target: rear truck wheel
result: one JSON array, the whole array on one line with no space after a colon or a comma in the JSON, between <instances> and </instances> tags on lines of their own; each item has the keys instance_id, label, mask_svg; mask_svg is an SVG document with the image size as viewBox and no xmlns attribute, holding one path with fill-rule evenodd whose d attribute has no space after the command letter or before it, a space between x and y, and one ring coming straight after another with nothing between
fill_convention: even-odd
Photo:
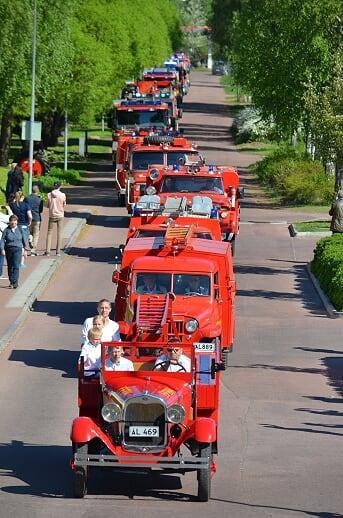
<instances>
[{"instance_id":1,"label":"rear truck wheel","mask_svg":"<svg viewBox=\"0 0 343 518\"><path fill-rule=\"evenodd\" d=\"M120 207L125 207L126 205L125 194L118 193L118 202Z\"/></svg>"},{"instance_id":2,"label":"rear truck wheel","mask_svg":"<svg viewBox=\"0 0 343 518\"><path fill-rule=\"evenodd\" d=\"M231 241L230 240L231 246L231 251L233 257L235 254L236 242L235 237L234 235Z\"/></svg>"},{"instance_id":3,"label":"rear truck wheel","mask_svg":"<svg viewBox=\"0 0 343 518\"><path fill-rule=\"evenodd\" d=\"M201 458L209 458L209 464L207 468L198 470L197 474L198 486L198 497L199 501L203 502L207 502L209 500L211 491L211 459L212 455L211 453L212 447L211 443L199 443L199 452L198 456Z\"/></svg>"},{"instance_id":4,"label":"rear truck wheel","mask_svg":"<svg viewBox=\"0 0 343 518\"><path fill-rule=\"evenodd\" d=\"M87 491L87 471L84 467L78 466L74 466L73 493L75 498L82 498L86 495ZM88 443L78 443L73 445L73 449L74 453L84 454L88 454Z\"/></svg>"},{"instance_id":5,"label":"rear truck wheel","mask_svg":"<svg viewBox=\"0 0 343 518\"><path fill-rule=\"evenodd\" d=\"M229 366L229 356L230 354L229 349L223 349L221 355L221 360L224 366L224 368L226 371Z\"/></svg>"}]
</instances>

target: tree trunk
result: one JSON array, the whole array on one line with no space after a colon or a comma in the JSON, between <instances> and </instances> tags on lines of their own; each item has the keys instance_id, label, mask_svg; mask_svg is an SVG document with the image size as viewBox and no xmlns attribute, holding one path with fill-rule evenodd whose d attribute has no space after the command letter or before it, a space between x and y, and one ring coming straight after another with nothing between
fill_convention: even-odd
<instances>
[{"instance_id":1,"label":"tree trunk","mask_svg":"<svg viewBox=\"0 0 343 518\"><path fill-rule=\"evenodd\" d=\"M343 153L337 153L336 161L335 166L335 190L336 192L341 189L342 189L343 175Z\"/></svg>"},{"instance_id":2,"label":"tree trunk","mask_svg":"<svg viewBox=\"0 0 343 518\"><path fill-rule=\"evenodd\" d=\"M11 114L8 112L6 112L2 115L1 120L0 143L0 166L7 166L8 164L9 155L12 135L11 120Z\"/></svg>"},{"instance_id":3,"label":"tree trunk","mask_svg":"<svg viewBox=\"0 0 343 518\"><path fill-rule=\"evenodd\" d=\"M64 115L57 112L52 113L48 114L42 116L42 139L43 147L45 148L49 146L56 146L58 142L58 137L59 137L64 126Z\"/></svg>"}]
</instances>

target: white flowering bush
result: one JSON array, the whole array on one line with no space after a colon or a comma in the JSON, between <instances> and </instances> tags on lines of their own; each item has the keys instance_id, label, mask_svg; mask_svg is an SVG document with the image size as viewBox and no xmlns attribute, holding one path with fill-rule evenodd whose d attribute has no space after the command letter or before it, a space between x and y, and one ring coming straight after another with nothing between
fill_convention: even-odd
<instances>
[{"instance_id":1,"label":"white flowering bush","mask_svg":"<svg viewBox=\"0 0 343 518\"><path fill-rule=\"evenodd\" d=\"M274 130L274 125L272 122L263 120L261 113L258 109L252 106L248 106L241 110L238 114L233 123L233 130L236 142L237 143L243 143L267 139L272 137Z\"/></svg>"}]
</instances>

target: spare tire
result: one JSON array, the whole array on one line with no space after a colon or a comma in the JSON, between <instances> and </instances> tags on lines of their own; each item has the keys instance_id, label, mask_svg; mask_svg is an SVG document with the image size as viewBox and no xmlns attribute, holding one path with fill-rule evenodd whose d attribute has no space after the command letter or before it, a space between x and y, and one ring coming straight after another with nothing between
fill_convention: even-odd
<instances>
[{"instance_id":1,"label":"spare tire","mask_svg":"<svg viewBox=\"0 0 343 518\"><path fill-rule=\"evenodd\" d=\"M148 136L144 137L143 142L143 144L147 144L158 145L162 143L172 143L174 137L173 136L161 135L150 135L152 136Z\"/></svg>"}]
</instances>

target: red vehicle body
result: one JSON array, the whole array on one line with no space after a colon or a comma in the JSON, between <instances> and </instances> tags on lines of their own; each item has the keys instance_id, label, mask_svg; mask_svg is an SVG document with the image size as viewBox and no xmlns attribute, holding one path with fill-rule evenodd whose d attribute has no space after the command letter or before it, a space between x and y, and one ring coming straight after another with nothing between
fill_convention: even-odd
<instances>
[{"instance_id":1,"label":"red vehicle body","mask_svg":"<svg viewBox=\"0 0 343 518\"><path fill-rule=\"evenodd\" d=\"M162 339L151 343L132 338L126 341L102 343L101 378L84 376L83 363L80 367L78 390L79 416L73 420L70 436L73 448L72 468L74 473L74 497L82 498L86 493L88 480L94 467L107 467L132 470L171 472L183 474L188 471L197 471L198 497L202 502L210 498L211 478L216 469L213 456L217 451L217 434L220 367L217 350L212 344L209 348L184 344L182 354L188 358L190 366L189 371L179 364L179 372L156 370L155 360L162 354L167 354L168 344ZM118 371L108 370L107 358L112 348L121 345L127 358L133 362L133 371ZM191 453L183 452L185 446Z\"/></svg>"},{"instance_id":2,"label":"red vehicle body","mask_svg":"<svg viewBox=\"0 0 343 518\"><path fill-rule=\"evenodd\" d=\"M179 137L169 138L152 137L144 138L143 142L139 141L131 144L126 147L127 152L124 162L127 168L126 199L126 205L129 212L131 212L132 207L139 199L142 194L144 194L146 188L150 164L158 164L165 167L175 164L178 164L180 159L186 155L200 158L199 153L195 145L184 138Z\"/></svg>"},{"instance_id":3,"label":"red vehicle body","mask_svg":"<svg viewBox=\"0 0 343 518\"><path fill-rule=\"evenodd\" d=\"M195 196L206 197L211 199L221 226L223 239L231 242L234 248L235 239L239 232L239 198L243 195L239 188L239 177L237 171L234 167L216 166L189 163L189 165L184 165L165 168L153 165L149 169L146 192L149 194L158 194L161 205L165 205L166 199L172 196L176 198L182 198L186 200L186 206L185 210L192 205L192 200Z\"/></svg>"},{"instance_id":4,"label":"red vehicle body","mask_svg":"<svg viewBox=\"0 0 343 518\"><path fill-rule=\"evenodd\" d=\"M223 362L227 364L228 354L232 349L234 334L234 320L233 311L235 295L235 285L230 244L220 241L195 237L197 233L195 225L189 224L184 226L169 224L164 237L134 237L129 239L123 251L120 273L115 272L113 279L118 284L115 302L115 321L125 321L130 329L126 334L135 335L140 321L152 319L157 326L161 325L159 332L148 330L139 332L141 340L155 341L163 336L168 340L175 337L183 343L196 342L215 343L222 353ZM159 288L151 295L144 295L144 278L148 275L154 279ZM188 284L196 275L203 285L202 290L190 293Z\"/></svg>"},{"instance_id":5,"label":"red vehicle body","mask_svg":"<svg viewBox=\"0 0 343 518\"><path fill-rule=\"evenodd\" d=\"M109 119L109 127L113 129L113 139L115 142L120 135L129 135L141 133L147 135L153 132L157 134L168 132L171 128L169 114L168 105L159 100L143 99L122 100L118 102L114 102Z\"/></svg>"},{"instance_id":6,"label":"red vehicle body","mask_svg":"<svg viewBox=\"0 0 343 518\"><path fill-rule=\"evenodd\" d=\"M174 215L172 221L169 215L143 214L139 216L132 216L130 219L127 240L133 237L135 238L152 237L164 237L170 225L172 225L177 228L192 227L192 237L204 239L221 241L221 228L218 220L201 218L198 219L185 216L178 216Z\"/></svg>"}]
</instances>

